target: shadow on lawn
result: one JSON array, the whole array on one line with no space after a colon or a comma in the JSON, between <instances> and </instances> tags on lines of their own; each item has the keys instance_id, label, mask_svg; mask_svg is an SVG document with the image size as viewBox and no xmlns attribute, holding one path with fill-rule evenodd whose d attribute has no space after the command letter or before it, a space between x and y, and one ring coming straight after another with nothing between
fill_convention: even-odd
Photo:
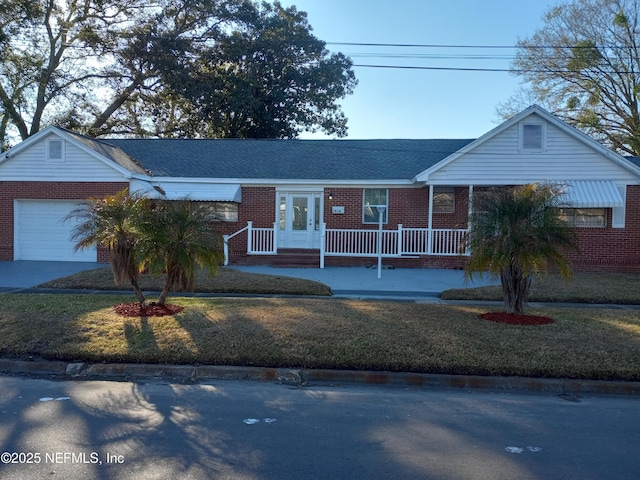
<instances>
[{"instance_id":1,"label":"shadow on lawn","mask_svg":"<svg viewBox=\"0 0 640 480\"><path fill-rule=\"evenodd\" d=\"M150 351L159 351L153 328L149 323L149 318L145 316L143 317L139 317L139 322L138 326L135 318L126 319L124 323L124 333L128 346L129 352Z\"/></svg>"}]
</instances>

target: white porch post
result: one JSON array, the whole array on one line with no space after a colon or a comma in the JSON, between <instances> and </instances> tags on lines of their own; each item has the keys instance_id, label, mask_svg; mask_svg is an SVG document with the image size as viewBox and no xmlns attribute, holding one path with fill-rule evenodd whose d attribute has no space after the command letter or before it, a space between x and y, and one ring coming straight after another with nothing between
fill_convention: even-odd
<instances>
[{"instance_id":1,"label":"white porch post","mask_svg":"<svg viewBox=\"0 0 640 480\"><path fill-rule=\"evenodd\" d=\"M279 221L278 223L277 221L273 223L273 238L272 253L277 254L278 246L278 235Z\"/></svg>"},{"instance_id":2,"label":"white porch post","mask_svg":"<svg viewBox=\"0 0 640 480\"><path fill-rule=\"evenodd\" d=\"M433 199L434 189L433 185L429 185L429 196L428 219L428 237L427 250L428 254L433 254Z\"/></svg>"},{"instance_id":3,"label":"white porch post","mask_svg":"<svg viewBox=\"0 0 640 480\"><path fill-rule=\"evenodd\" d=\"M326 223L322 222L321 224L320 245L320 268L324 270L325 264L325 255L326 243L325 245L326 239Z\"/></svg>"},{"instance_id":4,"label":"white porch post","mask_svg":"<svg viewBox=\"0 0 640 480\"><path fill-rule=\"evenodd\" d=\"M252 243L252 221L248 221L247 244L247 251L248 253L252 253L253 248Z\"/></svg>"}]
</instances>

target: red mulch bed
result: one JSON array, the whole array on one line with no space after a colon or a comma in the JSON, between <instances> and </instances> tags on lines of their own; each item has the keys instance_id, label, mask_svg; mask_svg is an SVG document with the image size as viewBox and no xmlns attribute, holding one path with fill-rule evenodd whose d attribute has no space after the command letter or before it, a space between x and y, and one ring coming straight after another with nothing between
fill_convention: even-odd
<instances>
[{"instance_id":1,"label":"red mulch bed","mask_svg":"<svg viewBox=\"0 0 640 480\"><path fill-rule=\"evenodd\" d=\"M130 303L117 304L114 308L119 315L127 317L138 317L163 316L172 315L183 310L183 307L171 304L160 305L153 302L142 308L138 302L134 302Z\"/></svg>"},{"instance_id":2,"label":"red mulch bed","mask_svg":"<svg viewBox=\"0 0 640 480\"><path fill-rule=\"evenodd\" d=\"M542 325L554 323L555 321L549 317L520 314L512 314L505 312L488 312L477 316L481 319L489 320L494 322L515 325L529 325L533 326L538 325Z\"/></svg>"}]
</instances>

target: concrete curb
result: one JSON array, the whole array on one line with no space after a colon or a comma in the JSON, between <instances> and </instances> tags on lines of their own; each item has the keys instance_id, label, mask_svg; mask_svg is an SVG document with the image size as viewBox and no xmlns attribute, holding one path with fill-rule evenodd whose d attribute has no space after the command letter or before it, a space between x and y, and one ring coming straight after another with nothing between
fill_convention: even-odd
<instances>
[{"instance_id":1,"label":"concrete curb","mask_svg":"<svg viewBox=\"0 0 640 480\"><path fill-rule=\"evenodd\" d=\"M301 386L313 384L338 385L344 384L426 388L446 388L490 391L544 393L567 396L577 396L587 394L640 396L640 382L532 378L528 377L498 377L463 375L432 374L316 369L302 369L201 365L125 364L104 363L90 364L79 362L46 361L40 360L30 361L7 359L0 359L0 372L6 374L51 376L65 379L84 380L106 379L120 381L124 380L169 379L196 382L211 380L243 380L280 383Z\"/></svg>"}]
</instances>

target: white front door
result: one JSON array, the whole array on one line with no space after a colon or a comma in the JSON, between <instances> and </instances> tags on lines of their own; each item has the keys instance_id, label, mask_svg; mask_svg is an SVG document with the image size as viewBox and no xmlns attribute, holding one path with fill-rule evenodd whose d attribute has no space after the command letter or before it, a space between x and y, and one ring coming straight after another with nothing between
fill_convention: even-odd
<instances>
[{"instance_id":1,"label":"white front door","mask_svg":"<svg viewBox=\"0 0 640 480\"><path fill-rule=\"evenodd\" d=\"M280 219L279 248L319 248L320 242L320 224L322 220L321 205L322 193L283 193L279 195L280 201Z\"/></svg>"}]
</instances>

